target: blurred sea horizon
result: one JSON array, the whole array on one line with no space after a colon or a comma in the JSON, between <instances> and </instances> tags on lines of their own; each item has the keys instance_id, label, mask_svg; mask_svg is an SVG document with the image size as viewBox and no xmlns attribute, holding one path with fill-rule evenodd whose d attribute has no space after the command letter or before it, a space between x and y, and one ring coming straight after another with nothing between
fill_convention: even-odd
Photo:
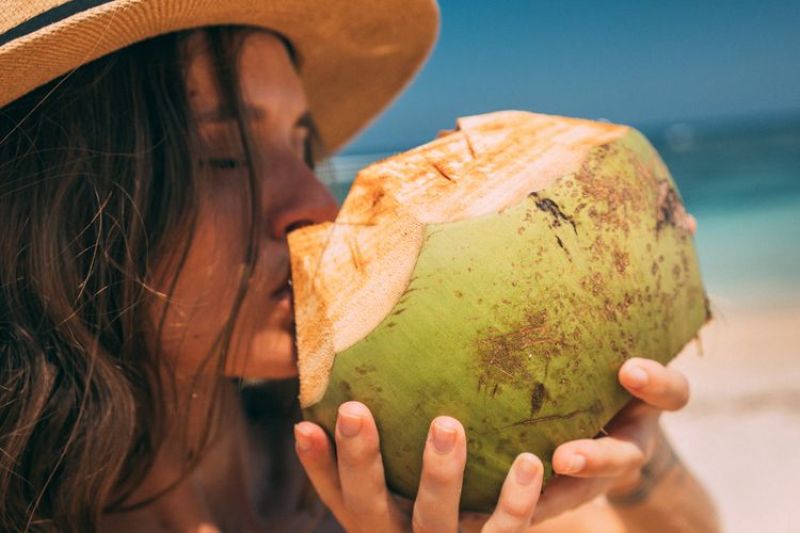
<instances>
[{"instance_id":1,"label":"blurred sea horizon","mask_svg":"<svg viewBox=\"0 0 800 533\"><path fill-rule=\"evenodd\" d=\"M800 307L800 112L737 117L709 118L666 123L633 125L648 137L667 164L680 190L687 208L698 220L696 245L706 286L714 307L735 308ZM344 199L358 170L374 162L410 148L404 146L370 153L347 153L333 157L321 171L340 203Z\"/></svg>"}]
</instances>

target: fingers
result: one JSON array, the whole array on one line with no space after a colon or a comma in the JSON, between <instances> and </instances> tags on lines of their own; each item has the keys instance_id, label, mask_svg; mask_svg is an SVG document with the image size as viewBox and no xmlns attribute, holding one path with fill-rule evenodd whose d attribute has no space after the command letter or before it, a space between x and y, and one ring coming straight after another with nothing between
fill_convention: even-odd
<instances>
[{"instance_id":1,"label":"fingers","mask_svg":"<svg viewBox=\"0 0 800 533\"><path fill-rule=\"evenodd\" d=\"M359 402L349 402L340 406L335 432L337 455L323 430L311 422L302 422L295 426L296 447L299 458L321 498L348 531L398 531L403 529L404 520L386 488L377 429L369 410ZM466 456L466 439L463 427L452 417L439 417L432 422L423 456L423 469L412 521L414 531L454 531L458 529L460 495ZM533 454L525 453L516 458L503 485L496 509L483 528L488 533L522 531L529 525L541 493L543 470L541 462Z\"/></svg>"},{"instance_id":2,"label":"fingers","mask_svg":"<svg viewBox=\"0 0 800 533\"><path fill-rule=\"evenodd\" d=\"M496 509L483 528L483 533L491 533L522 532L528 527L540 496L543 476L543 467L541 462L535 455L528 453L523 453L516 458L504 482Z\"/></svg>"},{"instance_id":3,"label":"fingers","mask_svg":"<svg viewBox=\"0 0 800 533\"><path fill-rule=\"evenodd\" d=\"M685 406L689 398L689 383L680 372L666 367L655 361L638 358L632 358L624 363L619 371L619 382L638 399L631 402L605 426L610 436L594 439L583 439L565 443L558 447L553 456L553 467L555 472L562 475L550 482L534 513L533 522L538 523L581 505L610 490L636 483L641 475L642 467L652 455L659 432L658 419L663 410L676 410Z\"/></svg>"},{"instance_id":4,"label":"fingers","mask_svg":"<svg viewBox=\"0 0 800 533\"><path fill-rule=\"evenodd\" d=\"M554 470L558 473L576 477L617 477L630 474L640 470L646 459L646 454L639 443L615 437L604 437L597 439L583 439L568 442L558 447L554 453L552 462Z\"/></svg>"},{"instance_id":5,"label":"fingers","mask_svg":"<svg viewBox=\"0 0 800 533\"><path fill-rule=\"evenodd\" d=\"M401 519L386 487L383 466L380 453L378 432L373 418L366 406L357 402L346 402L340 406L335 431L335 437L338 462L338 471L343 501L354 523L363 531L392 531L398 529Z\"/></svg>"},{"instance_id":6,"label":"fingers","mask_svg":"<svg viewBox=\"0 0 800 533\"><path fill-rule=\"evenodd\" d=\"M423 465L420 483L413 514L413 531L418 532L439 532L454 531L458 530L459 512L459 503L464 469L466 462L466 438L462 425L453 418L443 416L435 419L431 424L428 438L423 455Z\"/></svg>"},{"instance_id":7,"label":"fingers","mask_svg":"<svg viewBox=\"0 0 800 533\"><path fill-rule=\"evenodd\" d=\"M349 519L342 496L336 461L329 439L322 428L310 422L301 422L296 425L294 430L296 443L295 448L300 461L310 480L323 503L331 510L338 521L347 530L351 530Z\"/></svg>"},{"instance_id":8,"label":"fingers","mask_svg":"<svg viewBox=\"0 0 800 533\"><path fill-rule=\"evenodd\" d=\"M619 381L630 393L652 406L662 410L671 411L680 409L686 405L690 394L688 381L683 374L675 370L664 366L655 361L639 358L631 358L622 365L619 372Z\"/></svg>"}]
</instances>

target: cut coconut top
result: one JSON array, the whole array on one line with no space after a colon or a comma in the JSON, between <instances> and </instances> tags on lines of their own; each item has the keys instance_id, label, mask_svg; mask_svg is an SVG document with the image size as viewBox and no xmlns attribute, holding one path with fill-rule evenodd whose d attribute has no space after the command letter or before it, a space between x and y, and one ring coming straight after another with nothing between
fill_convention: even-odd
<instances>
[{"instance_id":1,"label":"cut coconut top","mask_svg":"<svg viewBox=\"0 0 800 533\"><path fill-rule=\"evenodd\" d=\"M422 245L425 225L451 222L496 213L519 203L529 194L543 189L558 178L578 170L590 151L626 135L628 127L604 123L514 111L507 111L458 119L457 128L427 144L371 165L359 172L335 222L302 228L289 234L297 330L298 363L301 377L301 405L314 405L325 392L335 355L364 338L390 313L409 284Z\"/></svg>"}]
</instances>

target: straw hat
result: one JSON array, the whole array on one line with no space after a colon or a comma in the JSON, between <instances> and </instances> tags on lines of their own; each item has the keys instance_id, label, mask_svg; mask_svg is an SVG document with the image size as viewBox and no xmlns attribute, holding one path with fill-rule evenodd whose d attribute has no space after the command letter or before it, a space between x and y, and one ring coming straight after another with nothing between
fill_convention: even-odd
<instances>
[{"instance_id":1,"label":"straw hat","mask_svg":"<svg viewBox=\"0 0 800 533\"><path fill-rule=\"evenodd\" d=\"M410 80L430 51L438 30L438 9L434 0L350 0L328 1L296 0L0 0L0 108L45 83L81 65L126 46L159 34L200 26L233 24L263 27L282 34L292 42L302 62L302 76L313 114L324 140L331 150L340 147L391 101Z\"/></svg>"}]
</instances>

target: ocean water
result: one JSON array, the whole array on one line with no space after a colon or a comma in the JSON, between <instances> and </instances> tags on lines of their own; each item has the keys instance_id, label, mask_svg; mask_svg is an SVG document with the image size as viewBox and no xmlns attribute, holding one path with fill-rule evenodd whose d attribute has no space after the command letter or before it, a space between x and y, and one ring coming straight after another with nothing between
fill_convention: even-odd
<instances>
[{"instance_id":1,"label":"ocean water","mask_svg":"<svg viewBox=\"0 0 800 533\"><path fill-rule=\"evenodd\" d=\"M680 190L687 208L698 220L696 243L703 276L712 303L719 307L728 308L800 306L800 120L766 118L741 121L679 123L642 129L667 163ZM370 163L388 156L394 152L336 156L322 170L336 196L343 200L357 171Z\"/></svg>"}]
</instances>

